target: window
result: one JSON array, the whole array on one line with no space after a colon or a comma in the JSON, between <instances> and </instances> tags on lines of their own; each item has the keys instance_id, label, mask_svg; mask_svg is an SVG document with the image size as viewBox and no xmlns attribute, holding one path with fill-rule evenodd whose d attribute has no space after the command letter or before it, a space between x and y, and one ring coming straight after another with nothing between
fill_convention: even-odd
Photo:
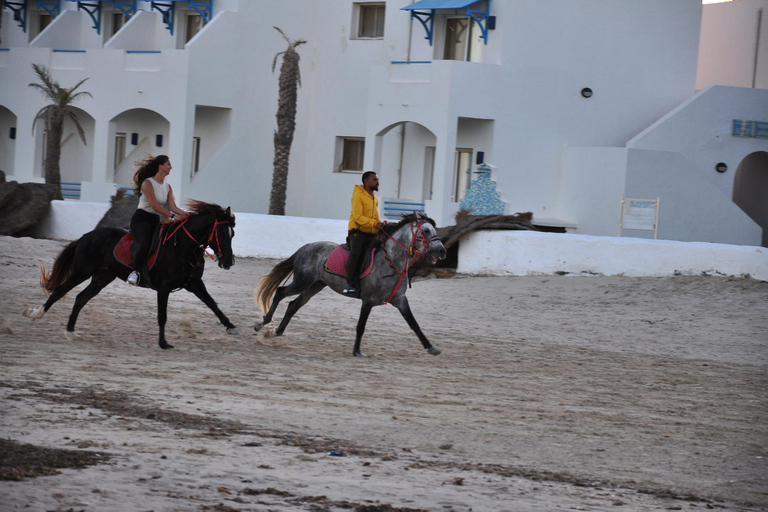
<instances>
[{"instance_id":1,"label":"window","mask_svg":"<svg viewBox=\"0 0 768 512\"><path fill-rule=\"evenodd\" d=\"M116 171L125 158L126 145L127 139L127 134L119 132L115 134L115 144L114 167Z\"/></svg>"},{"instance_id":2,"label":"window","mask_svg":"<svg viewBox=\"0 0 768 512\"><path fill-rule=\"evenodd\" d=\"M433 196L433 183L435 164L435 157L436 147L432 146L427 146L425 149L424 178L422 200L431 200Z\"/></svg>"},{"instance_id":3,"label":"window","mask_svg":"<svg viewBox=\"0 0 768 512\"><path fill-rule=\"evenodd\" d=\"M204 26L203 17L199 13L193 12L189 12L186 14L185 35L185 44L191 40L195 35L201 31Z\"/></svg>"},{"instance_id":4,"label":"window","mask_svg":"<svg viewBox=\"0 0 768 512\"><path fill-rule=\"evenodd\" d=\"M33 15L34 16L28 17L29 39L31 41L36 37L52 23L53 19L46 11L32 11Z\"/></svg>"},{"instance_id":5,"label":"window","mask_svg":"<svg viewBox=\"0 0 768 512\"><path fill-rule=\"evenodd\" d=\"M482 32L477 23L468 18L446 18L443 54L443 60L452 60L476 62L483 62L484 42L481 37Z\"/></svg>"},{"instance_id":6,"label":"window","mask_svg":"<svg viewBox=\"0 0 768 512\"><path fill-rule=\"evenodd\" d=\"M127 16L121 12L117 11L111 13L111 27L109 37L113 36L124 26L127 21Z\"/></svg>"},{"instance_id":7,"label":"window","mask_svg":"<svg viewBox=\"0 0 768 512\"><path fill-rule=\"evenodd\" d=\"M191 176L193 179L199 170L201 137L193 137L192 151L191 168Z\"/></svg>"},{"instance_id":8,"label":"window","mask_svg":"<svg viewBox=\"0 0 768 512\"><path fill-rule=\"evenodd\" d=\"M460 202L464 197L471 184L471 170L473 149L463 149L457 148L455 157L454 174L452 197L452 202Z\"/></svg>"},{"instance_id":9,"label":"window","mask_svg":"<svg viewBox=\"0 0 768 512\"><path fill-rule=\"evenodd\" d=\"M357 24L356 38L363 39L382 39L384 35L385 13L385 4L365 3L355 4L355 9Z\"/></svg>"},{"instance_id":10,"label":"window","mask_svg":"<svg viewBox=\"0 0 768 512\"><path fill-rule=\"evenodd\" d=\"M338 172L353 171L357 172L363 170L365 142L365 138L357 138L337 137L337 144L336 169Z\"/></svg>"},{"instance_id":11,"label":"window","mask_svg":"<svg viewBox=\"0 0 768 512\"><path fill-rule=\"evenodd\" d=\"M42 160L44 163L47 157L48 143L48 138L49 134L47 129L43 131L42 144L42 150L41 157L42 155Z\"/></svg>"}]
</instances>

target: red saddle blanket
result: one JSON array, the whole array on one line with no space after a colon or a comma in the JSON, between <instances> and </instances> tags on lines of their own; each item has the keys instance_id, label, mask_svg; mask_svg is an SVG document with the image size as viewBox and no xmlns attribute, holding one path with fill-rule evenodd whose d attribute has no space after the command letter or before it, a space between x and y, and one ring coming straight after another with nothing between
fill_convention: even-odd
<instances>
[{"instance_id":1,"label":"red saddle blanket","mask_svg":"<svg viewBox=\"0 0 768 512\"><path fill-rule=\"evenodd\" d=\"M135 240L135 236L131 234L125 234L120 240L115 247L113 252L115 259L116 259L128 267L132 267L134 261L131 252L131 248ZM146 263L147 268L150 269L154 266L159 246L148 257Z\"/></svg>"},{"instance_id":2,"label":"red saddle blanket","mask_svg":"<svg viewBox=\"0 0 768 512\"><path fill-rule=\"evenodd\" d=\"M347 276L346 268L350 253L350 251L339 245L330 254L325 264L325 270L332 273L343 277ZM368 264L361 272L360 279L362 279L370 273L373 267L374 259L374 249L371 249L370 260Z\"/></svg>"}]
</instances>

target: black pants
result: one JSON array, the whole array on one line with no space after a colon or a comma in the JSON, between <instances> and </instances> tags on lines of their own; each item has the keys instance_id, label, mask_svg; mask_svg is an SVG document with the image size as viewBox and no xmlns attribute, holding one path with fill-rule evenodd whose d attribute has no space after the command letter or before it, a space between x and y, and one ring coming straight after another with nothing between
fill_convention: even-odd
<instances>
[{"instance_id":1,"label":"black pants","mask_svg":"<svg viewBox=\"0 0 768 512\"><path fill-rule=\"evenodd\" d=\"M359 288L359 280L360 266L364 258L362 257L364 248L374 240L376 234L370 233L364 233L358 230L352 230L348 232L347 242L350 248L350 254L347 266L347 282L352 285Z\"/></svg>"},{"instance_id":2,"label":"black pants","mask_svg":"<svg viewBox=\"0 0 768 512\"><path fill-rule=\"evenodd\" d=\"M152 236L160 221L159 215L150 213L142 209L137 209L132 217L130 225L130 231L136 238L131 250L134 261L133 269L140 272L146 261L152 242Z\"/></svg>"}]
</instances>

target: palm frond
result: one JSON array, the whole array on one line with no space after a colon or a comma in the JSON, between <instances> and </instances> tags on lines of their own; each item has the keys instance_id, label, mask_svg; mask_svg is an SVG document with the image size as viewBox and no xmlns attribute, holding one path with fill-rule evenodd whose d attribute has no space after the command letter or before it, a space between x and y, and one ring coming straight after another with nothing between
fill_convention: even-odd
<instances>
[{"instance_id":1,"label":"palm frond","mask_svg":"<svg viewBox=\"0 0 768 512\"><path fill-rule=\"evenodd\" d=\"M276 63L280 55L282 55L286 53L286 51L284 51L276 54L274 57L272 65L272 72L274 73L276 65Z\"/></svg>"},{"instance_id":2,"label":"palm frond","mask_svg":"<svg viewBox=\"0 0 768 512\"><path fill-rule=\"evenodd\" d=\"M290 46L291 42L290 40L287 36L279 27L273 26L283 37L289 44Z\"/></svg>"},{"instance_id":3,"label":"palm frond","mask_svg":"<svg viewBox=\"0 0 768 512\"><path fill-rule=\"evenodd\" d=\"M33 121L32 130L32 134L34 135L35 126L38 119L44 119L46 126L46 130L48 127L48 122L50 111L58 107L54 105L47 105L40 110L36 115Z\"/></svg>"},{"instance_id":4,"label":"palm frond","mask_svg":"<svg viewBox=\"0 0 768 512\"><path fill-rule=\"evenodd\" d=\"M40 64L32 64L33 68L38 77L43 84L49 89L53 90L57 82L53 81L47 68Z\"/></svg>"},{"instance_id":5,"label":"palm frond","mask_svg":"<svg viewBox=\"0 0 768 512\"><path fill-rule=\"evenodd\" d=\"M87 146L84 129L82 127L75 113L70 110L66 110L66 116L69 117L75 126L80 137L83 143L83 144Z\"/></svg>"}]
</instances>

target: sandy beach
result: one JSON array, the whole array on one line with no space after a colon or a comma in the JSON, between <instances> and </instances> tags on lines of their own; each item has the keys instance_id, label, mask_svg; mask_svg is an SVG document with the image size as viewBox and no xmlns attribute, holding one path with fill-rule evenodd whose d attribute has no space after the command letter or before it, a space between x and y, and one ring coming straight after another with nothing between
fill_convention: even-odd
<instances>
[{"instance_id":1,"label":"sandy beach","mask_svg":"<svg viewBox=\"0 0 768 512\"><path fill-rule=\"evenodd\" d=\"M65 340L65 327L78 287L37 322L22 316L24 309L42 304L46 297L39 285L39 262L49 267L65 242L0 236L0 435L5 462L12 447L65 450L81 462L57 468L3 463L0 485L0 511L32 510L41 511L543 511L768 510L768 283L749 279L681 276L657 278L543 276L419 278L408 292L411 307L426 336L444 352L436 357L426 353L399 313L389 305L373 309L363 341L364 359L351 357L360 302L324 290L299 311L282 337L265 339L251 328L260 315L253 298L253 286L277 261L240 258L229 272L208 264L204 283L241 333L230 337L205 305L184 290L171 295L166 335L176 349L164 352L157 347L156 293L115 281L83 309L77 325L79 340Z\"/></svg>"}]
</instances>

